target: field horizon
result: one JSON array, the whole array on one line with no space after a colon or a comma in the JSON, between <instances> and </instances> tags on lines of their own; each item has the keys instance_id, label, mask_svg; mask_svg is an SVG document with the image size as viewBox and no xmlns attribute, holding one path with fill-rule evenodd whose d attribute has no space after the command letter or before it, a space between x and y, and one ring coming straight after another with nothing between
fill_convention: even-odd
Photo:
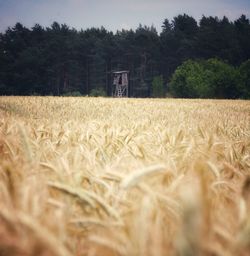
<instances>
[{"instance_id":1,"label":"field horizon","mask_svg":"<svg viewBox=\"0 0 250 256\"><path fill-rule=\"evenodd\" d=\"M250 254L250 100L168 99L100 98L82 97L0 96L0 255L29 255L88 256L107 255L138 256L185 255L245 256Z\"/></svg>"}]
</instances>

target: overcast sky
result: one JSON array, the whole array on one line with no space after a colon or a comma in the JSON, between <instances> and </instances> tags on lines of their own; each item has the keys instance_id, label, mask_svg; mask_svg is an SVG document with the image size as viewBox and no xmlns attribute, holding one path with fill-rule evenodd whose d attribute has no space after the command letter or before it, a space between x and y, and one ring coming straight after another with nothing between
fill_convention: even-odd
<instances>
[{"instance_id":1,"label":"overcast sky","mask_svg":"<svg viewBox=\"0 0 250 256\"><path fill-rule=\"evenodd\" d=\"M114 31L123 29L134 29L138 27L139 23L150 26L154 25L160 33L161 26L165 18L171 20L175 15L186 13L192 16L198 21L203 15L208 16L214 16L223 17L224 14L231 20L237 19L241 14L245 14L249 19L250 15L250 0L0 0L0 32L5 31L9 26L13 26L16 22L20 22L26 26L31 28L36 22L46 27L51 25L53 21L66 24L77 29L104 26L106 29Z\"/></svg>"}]
</instances>

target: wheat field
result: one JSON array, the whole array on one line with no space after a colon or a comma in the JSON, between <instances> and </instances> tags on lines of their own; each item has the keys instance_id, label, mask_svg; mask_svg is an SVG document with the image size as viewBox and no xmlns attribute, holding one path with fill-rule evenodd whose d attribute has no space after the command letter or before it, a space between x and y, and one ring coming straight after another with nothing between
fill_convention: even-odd
<instances>
[{"instance_id":1,"label":"wheat field","mask_svg":"<svg viewBox=\"0 0 250 256\"><path fill-rule=\"evenodd\" d=\"M7 256L116 256L152 256L175 255L187 256L198 255L229 256L250 254L250 101L158 99L125 99L70 97L0 97L0 256Z\"/></svg>"}]
</instances>

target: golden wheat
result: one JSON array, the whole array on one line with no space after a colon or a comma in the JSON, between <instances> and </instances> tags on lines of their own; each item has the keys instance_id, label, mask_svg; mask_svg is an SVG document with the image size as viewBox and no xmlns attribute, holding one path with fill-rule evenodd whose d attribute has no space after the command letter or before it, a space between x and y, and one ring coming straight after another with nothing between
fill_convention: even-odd
<instances>
[{"instance_id":1,"label":"golden wheat","mask_svg":"<svg viewBox=\"0 0 250 256\"><path fill-rule=\"evenodd\" d=\"M37 97L0 97L0 255L61 255L92 256L99 255L150 256L173 255L214 255L229 256L250 254L250 101L158 99L132 99Z\"/></svg>"}]
</instances>

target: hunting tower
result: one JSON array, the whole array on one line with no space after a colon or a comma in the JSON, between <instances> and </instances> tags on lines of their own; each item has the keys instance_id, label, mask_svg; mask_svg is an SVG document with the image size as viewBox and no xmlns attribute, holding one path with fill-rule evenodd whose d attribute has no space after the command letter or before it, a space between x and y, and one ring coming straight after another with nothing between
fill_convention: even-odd
<instances>
[{"instance_id":1,"label":"hunting tower","mask_svg":"<svg viewBox=\"0 0 250 256\"><path fill-rule=\"evenodd\" d=\"M129 81L128 77L129 71L115 71L117 72L113 72L113 84L114 88L113 93L114 91L113 96L116 97L128 97Z\"/></svg>"}]
</instances>

